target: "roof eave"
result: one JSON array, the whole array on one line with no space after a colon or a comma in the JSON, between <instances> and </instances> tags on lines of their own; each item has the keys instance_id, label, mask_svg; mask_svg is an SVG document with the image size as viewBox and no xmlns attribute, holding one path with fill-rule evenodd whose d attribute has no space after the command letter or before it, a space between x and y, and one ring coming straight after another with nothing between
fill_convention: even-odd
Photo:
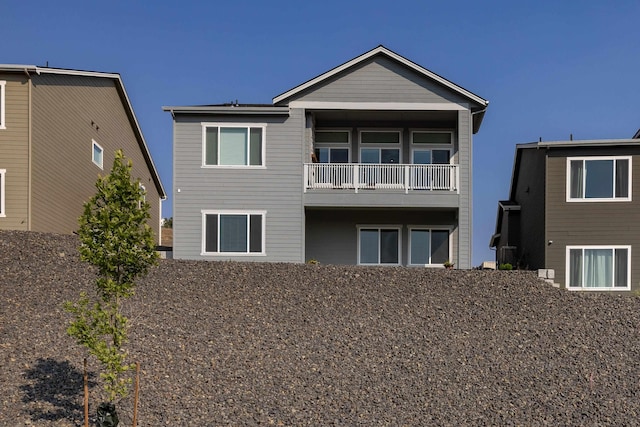
<instances>
[{"instance_id":1,"label":"roof eave","mask_svg":"<svg viewBox=\"0 0 640 427\"><path fill-rule=\"evenodd\" d=\"M276 107L268 106L264 107L220 106L162 106L163 111L169 112L173 115L178 114L215 114L238 115L289 115L290 111L289 107Z\"/></svg>"},{"instance_id":2,"label":"roof eave","mask_svg":"<svg viewBox=\"0 0 640 427\"><path fill-rule=\"evenodd\" d=\"M600 140L580 140L558 141L543 141L528 143L516 144L516 149L551 148L558 147L562 148L571 147L617 146L626 145L640 145L640 139L604 139Z\"/></svg>"},{"instance_id":3,"label":"roof eave","mask_svg":"<svg viewBox=\"0 0 640 427\"><path fill-rule=\"evenodd\" d=\"M134 125L134 132L138 139L139 145L149 168L160 197L163 201L167 199L167 195L156 167L154 163L147 144L129 98L121 78L119 74L115 74L113 78L116 80L118 89L126 105L128 114L130 119Z\"/></svg>"}]
</instances>

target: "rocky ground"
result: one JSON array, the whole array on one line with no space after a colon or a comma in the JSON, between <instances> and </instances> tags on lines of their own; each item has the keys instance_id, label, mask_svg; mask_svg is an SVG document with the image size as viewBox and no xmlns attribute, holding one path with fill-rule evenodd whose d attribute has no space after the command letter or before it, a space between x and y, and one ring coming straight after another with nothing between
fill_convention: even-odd
<instances>
[{"instance_id":1,"label":"rocky ground","mask_svg":"<svg viewBox=\"0 0 640 427\"><path fill-rule=\"evenodd\" d=\"M635 425L640 415L640 298L632 295L572 293L550 287L529 272L462 271L279 264L262 264L163 260L139 286L126 308L132 323L129 347L131 360L141 362L139 426L300 425L327 426L384 425L397 426L452 425ZM75 236L0 231L0 425L82 426L82 362L86 352L64 333L69 317L62 309L63 301L75 299L82 289L92 290L93 271L77 259ZM90 358L92 414L98 401L97 364ZM132 397L118 403L122 427L131 425Z\"/></svg>"}]
</instances>

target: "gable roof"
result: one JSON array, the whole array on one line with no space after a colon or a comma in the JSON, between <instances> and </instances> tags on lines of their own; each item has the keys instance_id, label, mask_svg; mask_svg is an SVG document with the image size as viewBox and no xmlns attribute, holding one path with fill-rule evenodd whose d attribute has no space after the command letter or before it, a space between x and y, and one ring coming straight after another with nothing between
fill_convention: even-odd
<instances>
[{"instance_id":1,"label":"gable roof","mask_svg":"<svg viewBox=\"0 0 640 427\"><path fill-rule=\"evenodd\" d=\"M332 69L293 88L273 98L273 103L276 104L326 80L371 58L377 55L382 55L400 63L429 79L434 81L448 88L484 108L488 105L488 101L435 73L386 48L382 45L379 46Z\"/></svg>"},{"instance_id":2,"label":"gable roof","mask_svg":"<svg viewBox=\"0 0 640 427\"><path fill-rule=\"evenodd\" d=\"M476 106L471 109L474 115L474 134L478 130L486 109L490 102L439 75L390 50L382 45L380 45L375 48L348 61L281 94L273 98L273 105L278 104L298 94L364 62L378 55L384 56L400 64L426 78L446 88L468 100Z\"/></svg>"},{"instance_id":3,"label":"gable roof","mask_svg":"<svg viewBox=\"0 0 640 427\"><path fill-rule=\"evenodd\" d=\"M30 73L41 74L54 74L75 76L94 77L110 79L114 81L117 90L124 105L126 114L130 121L139 146L152 177L160 197L164 200L167 196L143 135L129 98L119 73L111 73L58 68L40 67L32 65L0 64L0 71L18 72L22 72L29 76Z\"/></svg>"}]
</instances>

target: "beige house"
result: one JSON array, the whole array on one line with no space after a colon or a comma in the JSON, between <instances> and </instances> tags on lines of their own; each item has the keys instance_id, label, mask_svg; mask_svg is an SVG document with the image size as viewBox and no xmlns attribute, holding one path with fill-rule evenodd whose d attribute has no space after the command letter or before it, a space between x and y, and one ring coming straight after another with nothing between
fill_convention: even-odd
<instances>
[{"instance_id":1,"label":"beige house","mask_svg":"<svg viewBox=\"0 0 640 427\"><path fill-rule=\"evenodd\" d=\"M165 199L166 195L119 74L36 67L31 65L0 65L0 229L71 233L76 230L83 203L95 193L95 183L98 176L109 174L116 150L122 149L125 155L133 161L133 176L140 179L151 207L150 225L156 233L156 240L160 241L161 200Z\"/></svg>"}]
</instances>

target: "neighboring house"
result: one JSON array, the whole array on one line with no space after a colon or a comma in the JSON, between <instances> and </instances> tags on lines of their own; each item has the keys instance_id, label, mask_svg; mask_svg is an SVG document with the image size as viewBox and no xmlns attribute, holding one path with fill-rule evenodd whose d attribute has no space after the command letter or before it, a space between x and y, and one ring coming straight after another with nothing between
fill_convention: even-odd
<instances>
[{"instance_id":1,"label":"neighboring house","mask_svg":"<svg viewBox=\"0 0 640 427\"><path fill-rule=\"evenodd\" d=\"M0 65L0 229L71 233L77 229L83 205L96 191L95 184L99 174L104 176L110 172L116 150L123 149L125 155L133 161L133 178L139 178L146 192L146 200L151 206L150 225L160 239L161 202L166 196L119 74L49 68L30 65Z\"/></svg>"},{"instance_id":2,"label":"neighboring house","mask_svg":"<svg viewBox=\"0 0 640 427\"><path fill-rule=\"evenodd\" d=\"M174 125L174 257L192 259L300 262L311 260L332 264L440 266L450 259L460 268L471 268L472 168L472 135L478 131L489 102L382 46L380 46L274 97L272 105L236 104L162 107L172 114Z\"/></svg>"},{"instance_id":3,"label":"neighboring house","mask_svg":"<svg viewBox=\"0 0 640 427\"><path fill-rule=\"evenodd\" d=\"M602 140L543 142L516 145L516 150L509 199L498 203L496 229L489 246L496 248L497 263L510 263L524 269L553 269L556 283L572 290L640 290L640 173L633 171L640 171L640 139Z\"/></svg>"}]
</instances>

